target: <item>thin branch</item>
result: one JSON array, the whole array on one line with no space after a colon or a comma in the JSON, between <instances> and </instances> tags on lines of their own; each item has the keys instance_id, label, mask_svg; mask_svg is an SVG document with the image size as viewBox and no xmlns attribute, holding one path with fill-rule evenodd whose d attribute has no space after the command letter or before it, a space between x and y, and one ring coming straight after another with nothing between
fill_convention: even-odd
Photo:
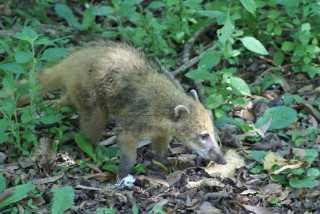
<instances>
[{"instance_id":1,"label":"thin branch","mask_svg":"<svg viewBox=\"0 0 320 214\"><path fill-rule=\"evenodd\" d=\"M176 76L184 73L189 68L199 62L205 52L204 52L199 55L193 58L189 61L180 66L179 68L172 72L171 72L173 76ZM206 50L206 51L218 48L214 45L212 46Z\"/></svg>"},{"instance_id":2,"label":"thin branch","mask_svg":"<svg viewBox=\"0 0 320 214\"><path fill-rule=\"evenodd\" d=\"M202 34L206 32L214 26L213 22L212 24L209 25L201 28L191 37L189 39L184 47L183 54L183 63L187 63L185 62L189 61L191 53L191 50L194 43Z\"/></svg>"}]
</instances>

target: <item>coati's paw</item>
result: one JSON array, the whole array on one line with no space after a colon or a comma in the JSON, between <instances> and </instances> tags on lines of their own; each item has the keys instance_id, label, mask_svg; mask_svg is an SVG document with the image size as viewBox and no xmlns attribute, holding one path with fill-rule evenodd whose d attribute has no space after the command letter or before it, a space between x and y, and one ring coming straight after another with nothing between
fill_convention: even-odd
<instances>
[{"instance_id":1,"label":"coati's paw","mask_svg":"<svg viewBox=\"0 0 320 214\"><path fill-rule=\"evenodd\" d=\"M118 170L117 177L117 183L127 176L128 176L129 172L130 174L131 168L129 169L126 167L122 167L120 166Z\"/></svg>"}]
</instances>

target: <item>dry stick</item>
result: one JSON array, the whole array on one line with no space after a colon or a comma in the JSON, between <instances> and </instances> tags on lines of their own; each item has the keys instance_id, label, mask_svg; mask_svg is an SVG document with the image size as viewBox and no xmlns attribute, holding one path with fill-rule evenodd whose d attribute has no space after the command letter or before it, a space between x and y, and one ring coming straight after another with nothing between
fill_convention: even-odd
<instances>
[{"instance_id":1,"label":"dry stick","mask_svg":"<svg viewBox=\"0 0 320 214\"><path fill-rule=\"evenodd\" d=\"M201 35L210 29L215 25L213 23L209 25L201 28L190 38L189 39L186 44L183 51L183 63L187 63L185 62L189 61L191 53L191 50L194 43Z\"/></svg>"},{"instance_id":2,"label":"dry stick","mask_svg":"<svg viewBox=\"0 0 320 214\"><path fill-rule=\"evenodd\" d=\"M204 52L199 55L193 58L189 61L185 63L177 69L175 71L171 72L173 76L178 76L176 75L182 74L189 68L195 64L200 61L200 60L204 54L206 52ZM206 51L214 49L216 49L216 46L214 45L210 47L211 48L206 49Z\"/></svg>"},{"instance_id":3,"label":"dry stick","mask_svg":"<svg viewBox=\"0 0 320 214\"><path fill-rule=\"evenodd\" d=\"M172 74L172 72L171 72L163 66L160 60L156 57L155 59L157 63L160 67L163 73L165 73L170 80L174 82L177 87L183 90L182 86L181 85L178 81Z\"/></svg>"},{"instance_id":4,"label":"dry stick","mask_svg":"<svg viewBox=\"0 0 320 214\"><path fill-rule=\"evenodd\" d=\"M194 43L201 35L213 27L214 24L213 23L209 25L201 28L190 38L184 48L183 53L183 61L185 66L188 61L191 62L194 58L189 61L191 53L191 50ZM202 103L205 99L202 83L198 81L194 81L196 89L198 92L200 101L202 101ZM189 66L189 67L184 70L186 70L190 67L195 64L202 58L203 54L202 54L197 57L200 57L195 59L198 59L193 62L195 63ZM176 74L174 73L174 75L178 75Z\"/></svg>"},{"instance_id":5,"label":"dry stick","mask_svg":"<svg viewBox=\"0 0 320 214\"><path fill-rule=\"evenodd\" d=\"M194 65L199 62L205 52L204 52L199 55L195 57L189 61L184 64L174 71L172 73L173 76L177 76L178 74L182 74L187 71L190 67ZM198 93L199 98L202 103L205 99L204 92L202 89L203 87L202 83L198 81L194 81L196 90ZM212 46L205 51L216 49L216 46L214 45Z\"/></svg>"}]
</instances>

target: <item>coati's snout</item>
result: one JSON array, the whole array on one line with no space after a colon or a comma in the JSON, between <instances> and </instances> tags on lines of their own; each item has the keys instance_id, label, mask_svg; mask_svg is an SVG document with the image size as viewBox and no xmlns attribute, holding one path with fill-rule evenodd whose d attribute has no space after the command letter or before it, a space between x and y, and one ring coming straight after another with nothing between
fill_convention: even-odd
<instances>
[{"instance_id":1,"label":"coati's snout","mask_svg":"<svg viewBox=\"0 0 320 214\"><path fill-rule=\"evenodd\" d=\"M222 154L218 154L212 150L209 150L208 154L210 158L209 159L219 164L225 165L227 163L225 159Z\"/></svg>"},{"instance_id":2,"label":"coati's snout","mask_svg":"<svg viewBox=\"0 0 320 214\"><path fill-rule=\"evenodd\" d=\"M202 157L208 160L214 161L215 162L219 164L226 164L226 160L225 160L218 144L215 138L215 137L214 133L209 132L208 134L207 132L204 134L200 134L200 136L197 140L196 138L191 142L190 143L191 147Z\"/></svg>"}]
</instances>

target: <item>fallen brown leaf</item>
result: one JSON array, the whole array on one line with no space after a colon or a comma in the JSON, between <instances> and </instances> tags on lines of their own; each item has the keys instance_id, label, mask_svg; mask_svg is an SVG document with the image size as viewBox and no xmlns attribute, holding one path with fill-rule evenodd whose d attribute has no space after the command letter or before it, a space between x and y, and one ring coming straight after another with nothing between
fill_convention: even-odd
<instances>
[{"instance_id":1,"label":"fallen brown leaf","mask_svg":"<svg viewBox=\"0 0 320 214\"><path fill-rule=\"evenodd\" d=\"M211 164L205 168L205 171L211 176L220 176L224 178L233 178L235 174L236 169L240 168L244 166L244 159L233 149L229 149L225 155L224 156L227 163L228 164L223 165L215 164L217 163Z\"/></svg>"}]
</instances>

